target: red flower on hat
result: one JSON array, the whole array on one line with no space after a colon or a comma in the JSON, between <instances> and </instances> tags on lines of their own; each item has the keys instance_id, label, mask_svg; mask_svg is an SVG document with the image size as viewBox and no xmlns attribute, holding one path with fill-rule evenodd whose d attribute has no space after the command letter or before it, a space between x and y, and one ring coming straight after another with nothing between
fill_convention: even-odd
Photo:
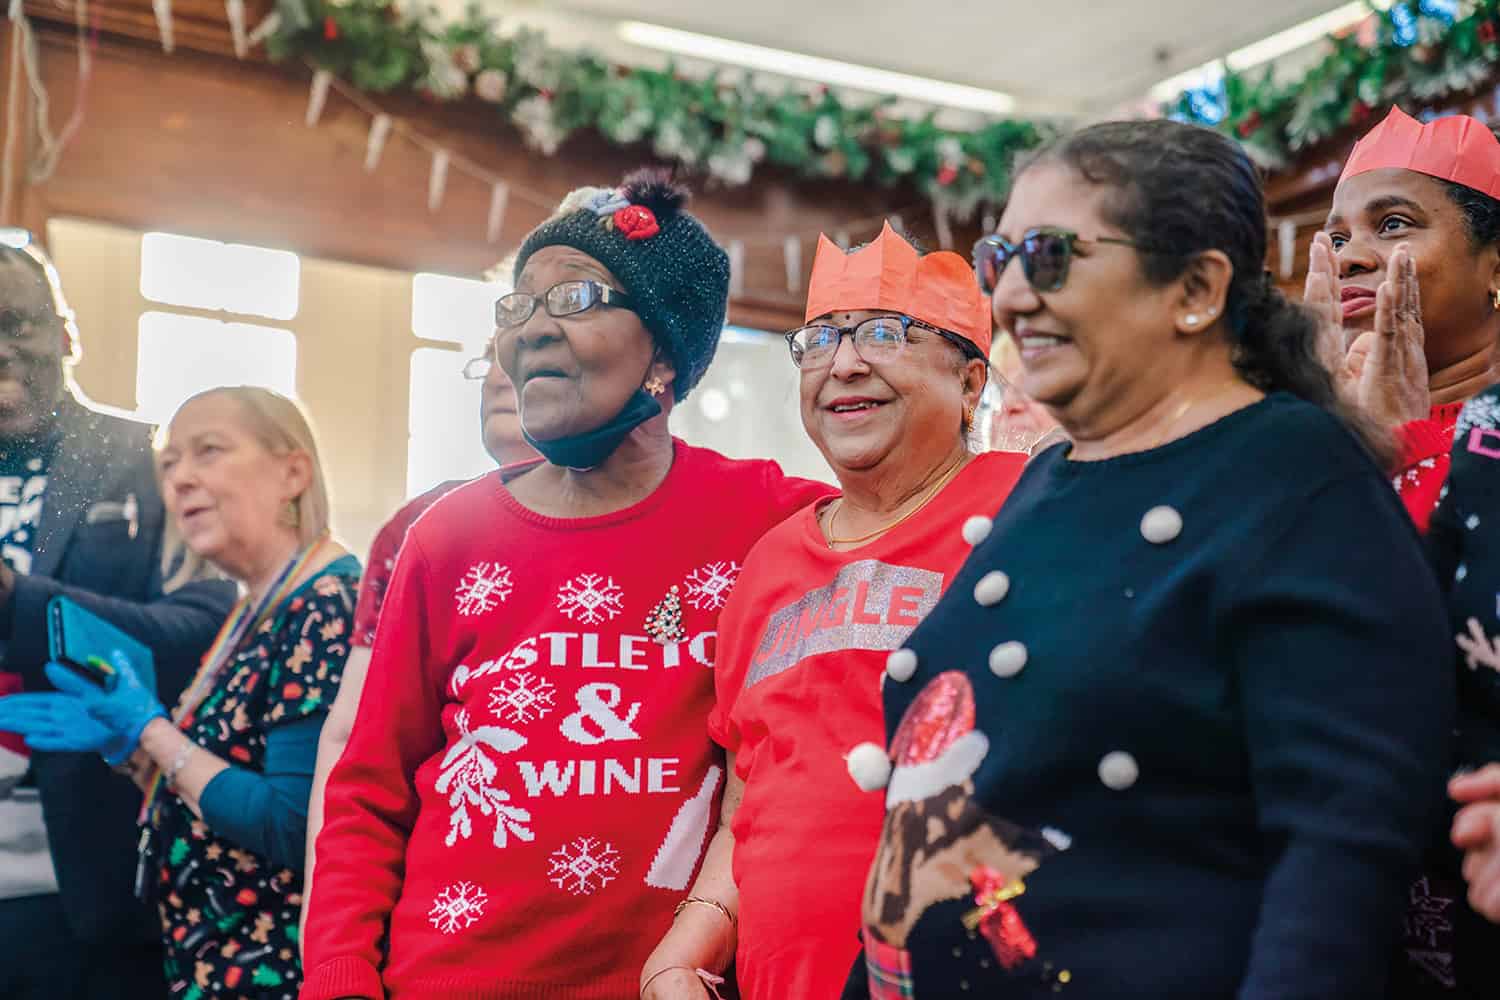
<instances>
[{"instance_id":1,"label":"red flower on hat","mask_svg":"<svg viewBox=\"0 0 1500 1000\"><path fill-rule=\"evenodd\" d=\"M656 235L660 230L656 216L649 208L639 205L630 205L616 211L612 217L613 224L630 240L644 240Z\"/></svg>"}]
</instances>

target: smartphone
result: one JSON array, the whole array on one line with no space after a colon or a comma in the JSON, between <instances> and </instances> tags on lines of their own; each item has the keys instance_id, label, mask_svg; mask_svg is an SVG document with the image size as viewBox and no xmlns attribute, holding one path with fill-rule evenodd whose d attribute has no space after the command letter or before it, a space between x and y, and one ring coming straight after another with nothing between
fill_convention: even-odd
<instances>
[{"instance_id":1,"label":"smartphone","mask_svg":"<svg viewBox=\"0 0 1500 1000\"><path fill-rule=\"evenodd\" d=\"M68 667L86 679L108 690L112 689L117 680L117 672L110 659L112 653L118 651L125 654L145 686L155 691L154 659L149 648L111 623L64 596L56 596L49 601L47 611L50 656L53 660Z\"/></svg>"}]
</instances>

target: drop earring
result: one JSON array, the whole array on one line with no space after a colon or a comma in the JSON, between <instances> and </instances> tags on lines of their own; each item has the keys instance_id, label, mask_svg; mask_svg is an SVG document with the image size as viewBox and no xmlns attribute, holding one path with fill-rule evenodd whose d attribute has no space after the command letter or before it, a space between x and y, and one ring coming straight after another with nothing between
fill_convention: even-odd
<instances>
[{"instance_id":1,"label":"drop earring","mask_svg":"<svg viewBox=\"0 0 1500 1000\"><path fill-rule=\"evenodd\" d=\"M650 395L654 397L660 396L665 390L665 383L657 376L651 376L643 385L643 389Z\"/></svg>"},{"instance_id":2,"label":"drop earring","mask_svg":"<svg viewBox=\"0 0 1500 1000\"><path fill-rule=\"evenodd\" d=\"M1493 306L1496 311L1500 311L1500 288L1492 289L1491 297Z\"/></svg>"}]
</instances>

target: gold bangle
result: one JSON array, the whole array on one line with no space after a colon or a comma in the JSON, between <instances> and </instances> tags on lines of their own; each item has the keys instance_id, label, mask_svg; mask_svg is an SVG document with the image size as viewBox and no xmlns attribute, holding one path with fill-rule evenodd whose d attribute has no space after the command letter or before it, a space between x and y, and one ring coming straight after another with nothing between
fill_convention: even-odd
<instances>
[{"instance_id":1,"label":"gold bangle","mask_svg":"<svg viewBox=\"0 0 1500 1000\"><path fill-rule=\"evenodd\" d=\"M737 920L724 904L716 900L693 896L689 896L679 902L674 911L674 919L681 913L684 908L690 904L697 904L711 907L720 912L729 923L732 928L737 928Z\"/></svg>"}]
</instances>

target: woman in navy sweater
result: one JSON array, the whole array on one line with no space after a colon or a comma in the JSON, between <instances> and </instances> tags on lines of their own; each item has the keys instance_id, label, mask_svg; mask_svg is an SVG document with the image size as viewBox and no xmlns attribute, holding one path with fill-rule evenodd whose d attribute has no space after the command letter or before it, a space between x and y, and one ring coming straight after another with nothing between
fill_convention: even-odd
<instances>
[{"instance_id":1,"label":"woman in navy sweater","mask_svg":"<svg viewBox=\"0 0 1500 1000\"><path fill-rule=\"evenodd\" d=\"M881 997L1070 997L1078 1000L1363 999L1379 996L1424 829L1440 799L1454 700L1442 603L1412 527L1380 466L1390 444L1340 405L1313 352L1314 324L1264 277L1265 207L1254 167L1238 147L1218 134L1167 120L1096 125L1058 141L1021 171L998 231L976 246L976 267L999 326L1018 342L1024 366L1019 387L1050 409L1073 440L1037 456L944 598L908 642L919 667L891 673L884 688L887 752L851 754L852 765L889 771L886 824L864 896L865 952L849 992Z\"/></svg>"}]
</instances>

